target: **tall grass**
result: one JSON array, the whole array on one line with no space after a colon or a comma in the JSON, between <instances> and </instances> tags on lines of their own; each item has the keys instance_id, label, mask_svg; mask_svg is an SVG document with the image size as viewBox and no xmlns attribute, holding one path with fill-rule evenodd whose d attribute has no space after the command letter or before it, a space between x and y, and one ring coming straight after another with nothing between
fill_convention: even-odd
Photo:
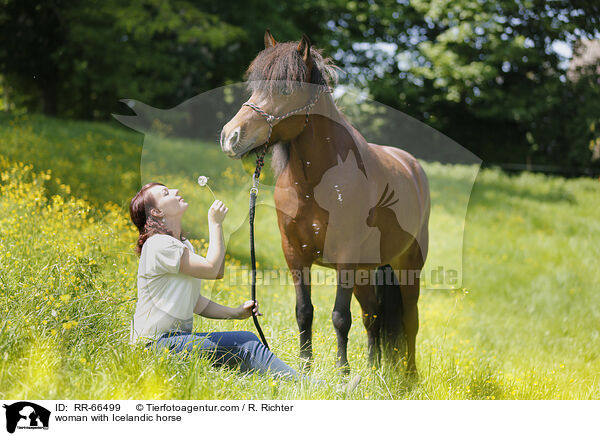
<instances>
[{"instance_id":1,"label":"tall grass","mask_svg":"<svg viewBox=\"0 0 600 436\"><path fill-rule=\"evenodd\" d=\"M127 201L139 187L139 155L142 137L105 124L67 122L39 117L2 118L0 153L0 311L0 397L4 399L106 398L221 399L324 399L345 398L368 399L600 399L598 380L600 339L599 244L598 180L566 179L528 174L510 177L496 170L483 170L476 180L465 225L463 288L452 291L423 291L419 304L421 321L416 355L421 378L414 384L386 365L379 369L370 368L366 360L366 339L357 302L352 302L353 327L349 336L349 358L352 371L364 375L359 388L349 396L335 392L335 335L330 319L336 290L329 284L314 289L313 376L332 381L331 386L318 388L212 367L205 359L167 353L150 353L128 344L129 323L135 306L137 259L132 250L137 234L128 220ZM275 283L259 288L263 327L275 354L297 368L298 335L294 313L295 295L292 286ZM443 225L453 218L451 182L460 183L468 172L464 167L429 164L425 167L432 184L451 186L443 197L445 214L433 221L440 250L444 250ZM284 265L273 210L260 205L257 222L259 263L277 267ZM203 282L203 293L222 304L237 305L249 297L248 287L223 281ZM247 263L247 226L231 229L226 271ZM186 189L188 202L204 212L213 197L194 186L192 178L175 174L166 182ZM229 167L214 168L220 176L216 189L224 195L240 186L240 167L230 160ZM195 330L255 330L251 321L220 321L196 317ZM197 212L184 223L198 252L206 251L205 217ZM231 211L227 221L243 224L247 211L241 207Z\"/></svg>"}]
</instances>

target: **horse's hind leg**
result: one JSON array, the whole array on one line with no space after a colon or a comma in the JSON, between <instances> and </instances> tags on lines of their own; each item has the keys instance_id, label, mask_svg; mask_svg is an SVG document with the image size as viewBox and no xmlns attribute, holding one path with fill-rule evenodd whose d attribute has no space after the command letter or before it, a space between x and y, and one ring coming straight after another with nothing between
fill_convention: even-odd
<instances>
[{"instance_id":1,"label":"horse's hind leg","mask_svg":"<svg viewBox=\"0 0 600 436\"><path fill-rule=\"evenodd\" d=\"M419 326L418 309L417 305L420 292L420 274L424 263L421 255L421 251L416 240L415 240L397 268L404 267L404 275L400 269L401 280L400 285L403 309L403 315L402 319L406 338L407 352L407 371L410 375L417 376L416 357L416 338Z\"/></svg>"},{"instance_id":2,"label":"horse's hind leg","mask_svg":"<svg viewBox=\"0 0 600 436\"><path fill-rule=\"evenodd\" d=\"M350 305L352 296L353 284L344 283L340 278L340 272L338 269L338 280L335 303L332 315L332 320L334 328L336 332L337 340L337 356L336 365L344 376L349 373L349 367L347 357L347 349L348 335L352 322L350 309Z\"/></svg>"},{"instance_id":3,"label":"horse's hind leg","mask_svg":"<svg viewBox=\"0 0 600 436\"><path fill-rule=\"evenodd\" d=\"M417 371L415 359L416 351L416 338L419 326L418 311L417 303L420 290L419 278L417 276L415 283L407 285L401 286L401 291L403 307L403 321L406 338L407 348L407 372L412 375L416 375Z\"/></svg>"},{"instance_id":4,"label":"horse's hind leg","mask_svg":"<svg viewBox=\"0 0 600 436\"><path fill-rule=\"evenodd\" d=\"M367 332L369 360L369 365L379 367L381 358L380 341L380 322L378 316L378 303L375 292L375 286L372 284L360 285L356 284L354 288L354 294L360 304L362 311L362 320Z\"/></svg>"}]
</instances>

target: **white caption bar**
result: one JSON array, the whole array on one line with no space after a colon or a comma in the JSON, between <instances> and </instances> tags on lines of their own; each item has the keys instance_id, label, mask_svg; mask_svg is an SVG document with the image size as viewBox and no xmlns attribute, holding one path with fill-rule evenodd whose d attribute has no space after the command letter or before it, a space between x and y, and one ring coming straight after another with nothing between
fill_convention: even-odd
<instances>
[{"instance_id":1,"label":"white caption bar","mask_svg":"<svg viewBox=\"0 0 600 436\"><path fill-rule=\"evenodd\" d=\"M340 433L374 435L419 434L471 434L475 435L538 434L586 434L597 429L594 419L599 405L597 401L284 401L277 400L185 401L139 400L114 401L66 400L16 400L0 400L4 407L0 424L9 434L24 436L37 434L34 430L43 430L43 435L123 435L138 431L146 435L164 435L171 431L192 431L207 434L258 434L262 436L303 433L334 434Z\"/></svg>"}]
</instances>

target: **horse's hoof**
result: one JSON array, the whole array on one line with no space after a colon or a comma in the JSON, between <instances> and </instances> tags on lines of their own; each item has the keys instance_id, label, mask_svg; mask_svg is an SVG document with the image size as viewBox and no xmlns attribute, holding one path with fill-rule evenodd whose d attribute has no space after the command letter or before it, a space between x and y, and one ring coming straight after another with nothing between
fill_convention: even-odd
<instances>
[{"instance_id":1,"label":"horse's hoof","mask_svg":"<svg viewBox=\"0 0 600 436\"><path fill-rule=\"evenodd\" d=\"M412 368L414 369L407 369L405 373L407 379L411 382L418 382L420 377L418 372L416 368Z\"/></svg>"},{"instance_id":2,"label":"horse's hoof","mask_svg":"<svg viewBox=\"0 0 600 436\"><path fill-rule=\"evenodd\" d=\"M381 368L381 359L377 358L378 357L374 357L368 359L369 368L376 370Z\"/></svg>"},{"instance_id":3,"label":"horse's hoof","mask_svg":"<svg viewBox=\"0 0 600 436\"><path fill-rule=\"evenodd\" d=\"M310 357L306 357L300 356L300 371L304 373L306 373L310 372L312 364L312 358Z\"/></svg>"},{"instance_id":4,"label":"horse's hoof","mask_svg":"<svg viewBox=\"0 0 600 436\"><path fill-rule=\"evenodd\" d=\"M346 383L339 384L336 389L336 392L339 393L344 394L348 394L354 391L360 382L361 380L361 376L359 375L355 375L352 380Z\"/></svg>"},{"instance_id":5,"label":"horse's hoof","mask_svg":"<svg viewBox=\"0 0 600 436\"><path fill-rule=\"evenodd\" d=\"M350 367L348 363L344 363L346 364L337 364L339 373L342 377L348 376L350 373Z\"/></svg>"}]
</instances>

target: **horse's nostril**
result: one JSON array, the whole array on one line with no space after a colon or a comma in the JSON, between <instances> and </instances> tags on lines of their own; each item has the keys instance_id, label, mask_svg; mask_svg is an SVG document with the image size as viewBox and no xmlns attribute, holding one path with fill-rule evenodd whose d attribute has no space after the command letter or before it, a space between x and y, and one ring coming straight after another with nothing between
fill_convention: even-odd
<instances>
[{"instance_id":1,"label":"horse's nostril","mask_svg":"<svg viewBox=\"0 0 600 436\"><path fill-rule=\"evenodd\" d=\"M233 132L230 142L232 146L236 144L238 140L239 135L237 130Z\"/></svg>"}]
</instances>

